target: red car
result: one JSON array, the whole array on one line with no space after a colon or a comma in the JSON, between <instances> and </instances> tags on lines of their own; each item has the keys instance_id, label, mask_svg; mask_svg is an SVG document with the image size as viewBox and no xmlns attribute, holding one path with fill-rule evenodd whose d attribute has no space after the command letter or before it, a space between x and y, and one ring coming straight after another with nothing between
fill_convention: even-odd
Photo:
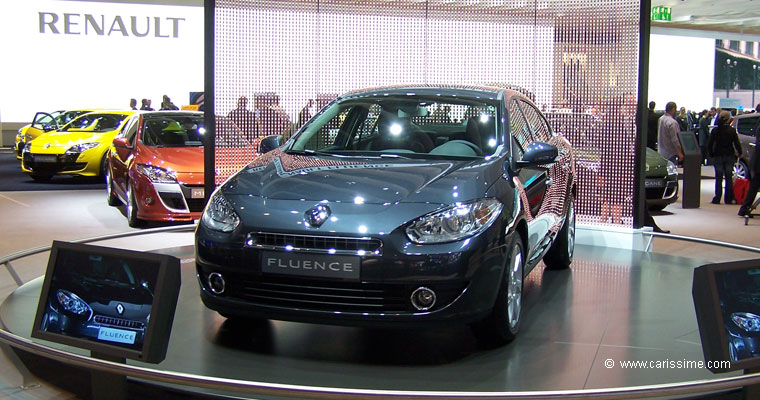
<instances>
[{"instance_id":1,"label":"red car","mask_svg":"<svg viewBox=\"0 0 760 400\"><path fill-rule=\"evenodd\" d=\"M199 218L204 206L203 144L204 140L203 112L170 111L140 113L133 116L119 136L115 138L107 156L108 166L106 175L108 204L114 206L124 202L129 225L133 227L140 226L145 220L160 221L191 221Z\"/></svg>"}]
</instances>

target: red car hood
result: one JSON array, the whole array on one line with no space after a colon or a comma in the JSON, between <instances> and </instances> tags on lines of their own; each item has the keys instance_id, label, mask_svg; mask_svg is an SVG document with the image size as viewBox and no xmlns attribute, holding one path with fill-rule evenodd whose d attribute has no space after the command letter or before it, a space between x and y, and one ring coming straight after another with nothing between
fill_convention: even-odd
<instances>
[{"instance_id":1,"label":"red car hood","mask_svg":"<svg viewBox=\"0 0 760 400\"><path fill-rule=\"evenodd\" d=\"M149 164L177 172L177 178L182 182L192 184L203 181L204 160L203 156L204 152L202 146L196 147L148 147L146 146L141 148L139 157L136 162L142 164Z\"/></svg>"}]
</instances>

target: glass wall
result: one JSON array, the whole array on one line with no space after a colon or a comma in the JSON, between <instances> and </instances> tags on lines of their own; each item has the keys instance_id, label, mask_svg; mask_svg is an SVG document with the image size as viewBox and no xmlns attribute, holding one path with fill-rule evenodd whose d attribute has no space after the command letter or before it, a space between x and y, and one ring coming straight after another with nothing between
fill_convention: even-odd
<instances>
[{"instance_id":1,"label":"glass wall","mask_svg":"<svg viewBox=\"0 0 760 400\"><path fill-rule=\"evenodd\" d=\"M322 106L340 93L360 88L399 84L507 84L522 87L545 113L555 129L563 132L577 148L579 185L578 216L583 223L632 226L635 126L638 77L639 2L628 0L571 0L560 2L545 0L404 1L292 0L216 0L215 17L214 99L217 137L241 137L253 144L263 136L281 133L290 135ZM223 181L232 171L250 162L250 155L236 156L228 150L217 152L217 184Z\"/></svg>"}]
</instances>

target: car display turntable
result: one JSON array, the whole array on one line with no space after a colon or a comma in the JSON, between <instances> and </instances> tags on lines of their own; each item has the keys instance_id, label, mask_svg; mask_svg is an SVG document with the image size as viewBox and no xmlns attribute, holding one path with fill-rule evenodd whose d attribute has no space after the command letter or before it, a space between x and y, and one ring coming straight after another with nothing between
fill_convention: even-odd
<instances>
[{"instance_id":1,"label":"car display turntable","mask_svg":"<svg viewBox=\"0 0 760 400\"><path fill-rule=\"evenodd\" d=\"M182 284L166 359L157 366L130 361L126 363L168 375L185 375L182 379L157 379L157 384L193 381L195 376L206 380L191 391L224 395L243 392L261 399L267 396L321 397L307 386L323 388L334 396L379 391L390 396L430 392L454 394L481 393L535 397L563 393L582 397L590 391L615 396L638 386L650 386L648 395L670 395L683 393L684 382L740 376L740 372L716 375L697 365L704 360L691 294L692 270L705 261L646 252L578 245L571 269L555 272L539 266L525 279L522 327L517 339L505 346L492 348L480 345L466 325L424 330L388 330L270 321L247 323L228 320L205 308L199 298L192 245L158 251L181 258ZM22 285L0 304L0 323L9 334L29 339L42 281L40 277ZM87 355L83 350L35 340L34 344L42 344L75 355ZM703 386L702 390L716 390L730 385Z\"/></svg>"}]
</instances>

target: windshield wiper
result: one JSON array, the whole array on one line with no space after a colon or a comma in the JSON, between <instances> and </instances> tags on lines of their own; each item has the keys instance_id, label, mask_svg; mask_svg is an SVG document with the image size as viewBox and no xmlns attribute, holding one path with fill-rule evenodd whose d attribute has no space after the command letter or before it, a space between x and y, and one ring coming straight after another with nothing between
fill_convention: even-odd
<instances>
[{"instance_id":1,"label":"windshield wiper","mask_svg":"<svg viewBox=\"0 0 760 400\"><path fill-rule=\"evenodd\" d=\"M410 157L406 156L397 154L389 153L383 153L378 156L381 158L386 158L405 159L413 159Z\"/></svg>"},{"instance_id":2,"label":"windshield wiper","mask_svg":"<svg viewBox=\"0 0 760 400\"><path fill-rule=\"evenodd\" d=\"M327 152L316 151L311 149L295 150L290 149L292 150L288 150L284 152L287 154L294 155L299 155L314 156L318 155L323 156L341 156L336 154Z\"/></svg>"}]
</instances>

